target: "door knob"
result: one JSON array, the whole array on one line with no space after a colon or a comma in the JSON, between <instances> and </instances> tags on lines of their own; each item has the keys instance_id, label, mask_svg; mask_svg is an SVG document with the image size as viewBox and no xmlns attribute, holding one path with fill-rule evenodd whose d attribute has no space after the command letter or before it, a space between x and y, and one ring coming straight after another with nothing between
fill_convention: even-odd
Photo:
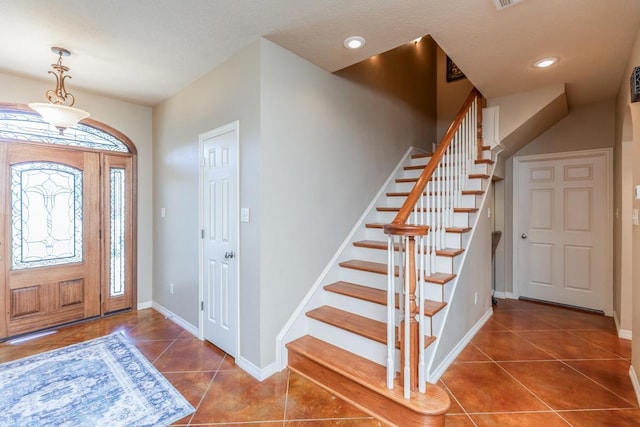
<instances>
[{"instance_id":1,"label":"door knob","mask_svg":"<svg viewBox=\"0 0 640 427\"><path fill-rule=\"evenodd\" d=\"M527 238L527 234L525 233L524 232L521 236L522 239L526 239Z\"/></svg>"},{"instance_id":2,"label":"door knob","mask_svg":"<svg viewBox=\"0 0 640 427\"><path fill-rule=\"evenodd\" d=\"M234 258L235 255L233 251L228 251L230 252L225 252L224 258L225 257L227 259Z\"/></svg>"}]
</instances>

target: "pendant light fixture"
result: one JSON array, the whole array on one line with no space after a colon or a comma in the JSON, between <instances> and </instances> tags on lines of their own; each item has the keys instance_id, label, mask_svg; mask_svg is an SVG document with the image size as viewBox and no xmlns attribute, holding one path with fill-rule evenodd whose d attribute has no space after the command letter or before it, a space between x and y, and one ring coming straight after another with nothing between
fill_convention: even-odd
<instances>
[{"instance_id":1,"label":"pendant light fixture","mask_svg":"<svg viewBox=\"0 0 640 427\"><path fill-rule=\"evenodd\" d=\"M45 121L58 129L62 135L66 128L75 126L82 119L89 117L89 113L81 109L73 108L75 102L75 98L72 94L67 92L65 86L65 79L72 77L64 74L70 69L62 64L62 56L70 56L70 52L64 48L56 47L52 47L51 51L59 56L58 60L56 64L52 64L53 71L48 71L48 73L54 75L56 79L56 86L54 90L49 90L44 94L49 103L28 103L29 107L39 113Z\"/></svg>"}]
</instances>

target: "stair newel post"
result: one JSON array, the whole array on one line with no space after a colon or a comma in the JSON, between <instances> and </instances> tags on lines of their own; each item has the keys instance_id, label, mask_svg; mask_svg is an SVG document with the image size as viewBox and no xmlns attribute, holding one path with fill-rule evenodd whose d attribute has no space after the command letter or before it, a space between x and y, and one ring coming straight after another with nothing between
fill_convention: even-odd
<instances>
[{"instance_id":1,"label":"stair newel post","mask_svg":"<svg viewBox=\"0 0 640 427\"><path fill-rule=\"evenodd\" d=\"M418 312L418 307L416 294L417 286L417 276L424 273L418 271L416 257L416 236L425 236L428 232L428 227L421 225L405 225L392 223L384 226L385 234L402 236L400 246L404 246L405 252L404 262L400 264L399 270L404 272L403 280L399 282L404 289L404 307L403 318L400 323L399 337L400 343L400 381L404 389L404 397L409 400L411 391L419 391L419 364L420 352L419 347L421 340L419 335L420 330L417 318Z\"/></svg>"}]
</instances>

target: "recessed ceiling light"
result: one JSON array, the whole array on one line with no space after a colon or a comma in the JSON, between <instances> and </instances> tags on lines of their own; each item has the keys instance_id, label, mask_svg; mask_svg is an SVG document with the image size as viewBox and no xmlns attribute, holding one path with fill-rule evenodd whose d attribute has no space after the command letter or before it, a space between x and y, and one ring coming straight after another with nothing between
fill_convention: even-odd
<instances>
[{"instance_id":1,"label":"recessed ceiling light","mask_svg":"<svg viewBox=\"0 0 640 427\"><path fill-rule=\"evenodd\" d=\"M560 60L556 57L549 57L538 60L532 65L536 68L546 68L551 66L557 63Z\"/></svg>"},{"instance_id":2,"label":"recessed ceiling light","mask_svg":"<svg viewBox=\"0 0 640 427\"><path fill-rule=\"evenodd\" d=\"M363 37L359 36L353 36L346 38L344 41L344 46L349 49L357 49L361 48L365 45L366 41Z\"/></svg>"}]
</instances>

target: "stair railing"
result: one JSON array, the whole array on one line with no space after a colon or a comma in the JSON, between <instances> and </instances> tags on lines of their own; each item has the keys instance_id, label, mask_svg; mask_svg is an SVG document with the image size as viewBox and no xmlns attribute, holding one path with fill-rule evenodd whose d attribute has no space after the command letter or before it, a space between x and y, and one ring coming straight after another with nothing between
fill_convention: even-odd
<instances>
[{"instance_id":1,"label":"stair railing","mask_svg":"<svg viewBox=\"0 0 640 427\"><path fill-rule=\"evenodd\" d=\"M442 139L392 223L384 225L384 231L388 236L387 333L387 387L393 390L396 372L396 344L400 341L400 381L405 399L409 399L412 391L426 392L425 337L427 327L424 312L424 301L426 297L425 277L436 273L436 251L446 248L446 229L457 225L454 219L455 209L461 206L462 191L466 186L476 160L481 157L482 149L481 127L482 119L482 95L474 88L470 93L452 124ZM396 311L396 292L398 296L399 315ZM444 289L443 287L439 299L444 303ZM429 337L433 333L430 326Z\"/></svg>"}]
</instances>

